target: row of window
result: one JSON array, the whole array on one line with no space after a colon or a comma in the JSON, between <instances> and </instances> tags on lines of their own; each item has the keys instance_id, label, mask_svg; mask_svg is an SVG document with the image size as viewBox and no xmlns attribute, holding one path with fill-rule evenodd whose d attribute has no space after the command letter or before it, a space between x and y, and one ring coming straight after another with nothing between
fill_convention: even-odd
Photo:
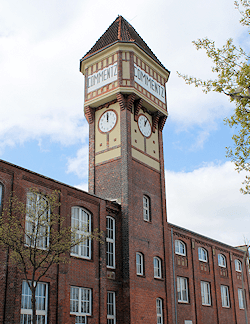
<instances>
[{"instance_id":1,"label":"row of window","mask_svg":"<svg viewBox=\"0 0 250 324\"><path fill-rule=\"evenodd\" d=\"M75 324L81 323L85 323L85 316L92 316L92 290L88 288L76 287L72 286L70 290L70 314L76 316ZM38 283L36 290L36 303L37 323L47 324L48 304L48 284L44 283ZM32 306L31 303L31 291L26 281L24 281L22 285L21 313L21 324L31 323ZM109 291L107 293L107 324L116 324L116 297L115 292ZM157 324L163 324L163 314L162 299L157 297L156 302L156 308Z\"/></svg>"},{"instance_id":2,"label":"row of window","mask_svg":"<svg viewBox=\"0 0 250 324\"><path fill-rule=\"evenodd\" d=\"M186 256L186 248L185 243L179 240L175 240L175 253L179 255ZM208 262L208 254L207 250L201 247L199 247L198 250L198 259L203 262ZM218 254L218 266L226 268L226 257L222 254ZM242 270L242 266L241 261L236 259L235 262L235 269L237 272L241 272Z\"/></svg>"},{"instance_id":3,"label":"row of window","mask_svg":"<svg viewBox=\"0 0 250 324\"><path fill-rule=\"evenodd\" d=\"M33 244L32 239L37 225L36 220L40 222L39 227L38 235L36 243L37 247L46 249L49 244L49 230L47 225L47 221L50 216L50 209L44 196L32 193L28 193L27 198L27 210L28 210L26 218L26 242L29 246ZM91 232L91 214L81 207L72 207L71 212L71 224L72 228L76 229L76 238L79 239L84 236L88 236ZM115 220L108 215L106 223L106 242L107 266L111 268L115 268ZM91 259L91 240L87 237L83 242L77 245L72 248L71 255L84 258ZM175 240L175 253L186 257L186 244L180 240ZM143 255L138 252L136 258L137 270L137 274L143 275ZM161 260L158 258L154 258L154 270L156 278L161 278ZM208 262L208 253L204 248L200 247L198 249L198 259L203 262ZM143 196L143 200L144 216L147 218L149 214L149 199L147 196ZM222 254L218 254L218 265L221 267L226 267L226 257ZM241 273L242 266L241 261L235 259L235 270ZM44 215L37 217L33 214L39 212L39 206L44 211Z\"/></svg>"},{"instance_id":4,"label":"row of window","mask_svg":"<svg viewBox=\"0 0 250 324\"><path fill-rule=\"evenodd\" d=\"M178 302L187 303L189 302L188 291L188 282L187 278L181 277L177 277L177 292ZM211 306L211 296L210 283L205 281L201 281L201 293L202 305L209 306ZM222 285L221 286L221 295L222 307L225 307L230 308L229 288L228 286ZM239 288L238 290L238 294L239 308L244 310L243 290Z\"/></svg>"}]
</instances>

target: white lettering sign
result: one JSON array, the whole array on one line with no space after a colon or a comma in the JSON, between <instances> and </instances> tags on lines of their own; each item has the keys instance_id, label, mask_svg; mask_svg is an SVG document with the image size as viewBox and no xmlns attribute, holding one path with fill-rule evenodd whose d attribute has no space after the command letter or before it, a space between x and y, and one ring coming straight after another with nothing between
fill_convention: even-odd
<instances>
[{"instance_id":1,"label":"white lettering sign","mask_svg":"<svg viewBox=\"0 0 250 324\"><path fill-rule=\"evenodd\" d=\"M156 97L164 103L166 102L165 97L165 87L163 86L144 71L140 69L141 68L134 64L134 79L137 83Z\"/></svg>"},{"instance_id":2,"label":"white lettering sign","mask_svg":"<svg viewBox=\"0 0 250 324\"><path fill-rule=\"evenodd\" d=\"M87 91L88 93L100 88L112 82L117 80L117 63L114 64L109 66L97 72L92 74L93 75L88 76L87 81Z\"/></svg>"}]
</instances>

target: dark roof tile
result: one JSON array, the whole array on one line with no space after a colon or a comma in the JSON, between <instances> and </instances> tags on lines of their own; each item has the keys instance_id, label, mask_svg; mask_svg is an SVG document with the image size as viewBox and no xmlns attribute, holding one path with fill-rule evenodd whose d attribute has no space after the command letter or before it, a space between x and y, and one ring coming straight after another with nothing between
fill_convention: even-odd
<instances>
[{"instance_id":1,"label":"dark roof tile","mask_svg":"<svg viewBox=\"0 0 250 324\"><path fill-rule=\"evenodd\" d=\"M166 69L151 50L148 46L136 31L122 16L118 16L114 22L110 25L103 35L99 38L95 44L85 55L82 59L83 60L87 58L97 52L115 43L119 42L134 43L138 46L163 68Z\"/></svg>"}]
</instances>

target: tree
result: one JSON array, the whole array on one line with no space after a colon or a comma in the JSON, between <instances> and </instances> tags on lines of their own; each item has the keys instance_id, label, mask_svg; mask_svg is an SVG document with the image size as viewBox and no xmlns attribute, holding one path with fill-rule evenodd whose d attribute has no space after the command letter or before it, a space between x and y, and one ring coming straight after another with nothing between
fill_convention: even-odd
<instances>
[{"instance_id":1,"label":"tree","mask_svg":"<svg viewBox=\"0 0 250 324\"><path fill-rule=\"evenodd\" d=\"M212 91L225 94L235 104L235 108L234 112L230 118L225 118L225 123L231 127L237 128L238 132L232 136L234 147L227 147L227 156L234 162L236 170L240 172L244 170L250 172L250 63L250 57L242 47L234 46L232 38L228 39L225 45L221 48L216 48L215 42L207 38L203 38L193 42L197 50L204 49L208 57L211 58L214 64L211 71L218 75L215 79L203 80L177 72L178 75L184 79L187 84L193 84L197 87L202 87L205 93ZM235 5L241 15L240 23L248 28L248 34L250 34L250 0L235 1ZM250 176L247 175L243 183L245 187L240 190L245 194L250 194Z\"/></svg>"},{"instance_id":2,"label":"tree","mask_svg":"<svg viewBox=\"0 0 250 324\"><path fill-rule=\"evenodd\" d=\"M65 223L66 219L58 213L59 207L59 191L54 191L49 195L41 195L37 189L31 188L27 196L27 204L23 203L13 192L10 197L7 205L3 210L0 220L0 246L7 248L10 254L10 260L19 270L23 274L31 292L32 315L31 319L31 323L37 323L36 310L36 289L40 280L46 274L53 264L56 264L69 262L69 254L72 248L88 239L96 239L100 241L102 233L95 229L93 233L89 233L87 224L84 228L79 228L79 223L73 228ZM77 235L78 230L84 231L84 235Z\"/></svg>"}]
</instances>

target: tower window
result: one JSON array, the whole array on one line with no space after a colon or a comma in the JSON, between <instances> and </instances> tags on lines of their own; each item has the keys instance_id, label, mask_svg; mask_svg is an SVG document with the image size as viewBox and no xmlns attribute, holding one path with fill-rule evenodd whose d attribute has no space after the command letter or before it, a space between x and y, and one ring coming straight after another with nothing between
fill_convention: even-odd
<instances>
[{"instance_id":1,"label":"tower window","mask_svg":"<svg viewBox=\"0 0 250 324\"><path fill-rule=\"evenodd\" d=\"M76 230L76 239L81 239L90 234L91 230L91 214L84 209L79 207L73 207L72 210L71 219L71 223L72 229ZM91 258L91 239L87 237L86 238L85 240L84 240L79 244L73 247L71 251L71 255L89 259Z\"/></svg>"},{"instance_id":2,"label":"tower window","mask_svg":"<svg viewBox=\"0 0 250 324\"><path fill-rule=\"evenodd\" d=\"M143 276L142 275L144 274L143 265L143 254L137 252L136 255L136 267L137 275Z\"/></svg>"},{"instance_id":3,"label":"tower window","mask_svg":"<svg viewBox=\"0 0 250 324\"><path fill-rule=\"evenodd\" d=\"M161 260L160 258L156 257L155 256L153 260L154 262L154 278L162 278Z\"/></svg>"},{"instance_id":4,"label":"tower window","mask_svg":"<svg viewBox=\"0 0 250 324\"><path fill-rule=\"evenodd\" d=\"M106 229L107 233L106 236L106 245L107 263L107 267L114 268L115 268L115 221L112 217L108 216L106 220Z\"/></svg>"},{"instance_id":5,"label":"tower window","mask_svg":"<svg viewBox=\"0 0 250 324\"><path fill-rule=\"evenodd\" d=\"M148 197L144 195L143 198L143 217L145 221L149 222L150 220L150 201L149 197Z\"/></svg>"},{"instance_id":6,"label":"tower window","mask_svg":"<svg viewBox=\"0 0 250 324\"><path fill-rule=\"evenodd\" d=\"M108 292L107 295L107 324L115 324L116 322L116 311L115 296L115 292Z\"/></svg>"},{"instance_id":7,"label":"tower window","mask_svg":"<svg viewBox=\"0 0 250 324\"><path fill-rule=\"evenodd\" d=\"M163 324L163 315L162 300L161 298L157 298L156 301L156 306L157 320L157 324Z\"/></svg>"}]
</instances>

